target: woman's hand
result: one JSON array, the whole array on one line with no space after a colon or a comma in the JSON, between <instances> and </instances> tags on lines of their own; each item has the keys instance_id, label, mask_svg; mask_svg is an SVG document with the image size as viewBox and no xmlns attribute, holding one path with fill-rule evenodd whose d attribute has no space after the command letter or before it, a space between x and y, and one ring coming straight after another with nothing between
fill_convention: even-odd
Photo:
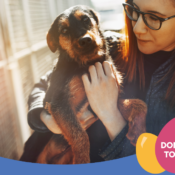
<instances>
[{"instance_id":1,"label":"woman's hand","mask_svg":"<svg viewBox=\"0 0 175 175\"><path fill-rule=\"evenodd\" d=\"M111 140L113 140L120 132L126 124L126 122L122 116L117 106L118 96L118 89L117 82L112 69L112 65L108 62L103 62L103 66L101 63L98 62L93 65L89 67L89 71L91 80L91 83L90 81L87 74L84 74L82 77L83 82L88 100L92 109L103 123L106 128L106 129Z\"/></svg>"},{"instance_id":2,"label":"woman's hand","mask_svg":"<svg viewBox=\"0 0 175 175\"><path fill-rule=\"evenodd\" d=\"M40 115L40 118L41 120L52 133L57 134L61 134L62 132L58 125L57 124L53 116L45 112L47 111L43 110Z\"/></svg>"},{"instance_id":3,"label":"woman's hand","mask_svg":"<svg viewBox=\"0 0 175 175\"><path fill-rule=\"evenodd\" d=\"M85 130L91 126L94 122L98 120L98 119L94 117L94 116L88 109L89 103L87 102L80 110L77 114L76 117L77 115L77 117L80 122L80 123ZM45 110L43 110L40 115L40 118L42 122L46 125L49 130L55 134L62 134L62 132L55 120L53 116L49 114L47 114Z\"/></svg>"},{"instance_id":4,"label":"woman's hand","mask_svg":"<svg viewBox=\"0 0 175 175\"><path fill-rule=\"evenodd\" d=\"M88 110L89 102L86 102L86 103L80 110L76 115L82 126L85 130L89 128L94 122L98 120L98 119L97 117L93 117L95 116L91 113L92 112Z\"/></svg>"}]
</instances>

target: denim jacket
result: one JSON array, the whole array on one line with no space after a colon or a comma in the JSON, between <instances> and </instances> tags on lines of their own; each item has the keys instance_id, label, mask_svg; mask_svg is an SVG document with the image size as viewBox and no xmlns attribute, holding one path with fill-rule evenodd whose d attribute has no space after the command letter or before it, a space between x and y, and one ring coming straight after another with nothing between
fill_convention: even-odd
<instances>
[{"instance_id":1,"label":"denim jacket","mask_svg":"<svg viewBox=\"0 0 175 175\"><path fill-rule=\"evenodd\" d=\"M147 104L148 110L146 118L146 132L158 135L162 129L169 121L175 117L175 106L171 106L165 99L165 96L172 77L175 70L171 68L175 61L175 52L172 56L153 73L148 91L147 92L145 100L146 104ZM135 154L135 147L131 145L129 141L126 137L127 129L127 125L122 131L114 140L114 141L104 148L104 150L99 154L106 160L110 160L127 156L134 154ZM174 83L173 90L175 89L175 85ZM128 88L125 85L124 89ZM158 81L161 80L160 82Z\"/></svg>"}]
</instances>

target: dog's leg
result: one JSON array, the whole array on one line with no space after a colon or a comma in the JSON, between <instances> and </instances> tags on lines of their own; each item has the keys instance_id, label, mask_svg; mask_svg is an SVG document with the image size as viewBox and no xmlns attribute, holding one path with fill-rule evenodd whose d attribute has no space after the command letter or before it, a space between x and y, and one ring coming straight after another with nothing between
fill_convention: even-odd
<instances>
[{"instance_id":1,"label":"dog's leg","mask_svg":"<svg viewBox=\"0 0 175 175\"><path fill-rule=\"evenodd\" d=\"M63 109L61 112L57 107L56 111L52 109L54 108L48 105L48 109L51 114L55 119L59 126L62 131L63 134L69 145L71 145L72 151L74 156L73 159L73 164L89 163L90 161L89 155L90 147L89 140L88 136L86 132L81 126L79 122L73 112L71 108L66 107L66 110L63 114Z\"/></svg>"},{"instance_id":2,"label":"dog's leg","mask_svg":"<svg viewBox=\"0 0 175 175\"><path fill-rule=\"evenodd\" d=\"M69 75L66 82L65 79L64 74L63 74L60 69L59 71L55 71L52 75L51 84L46 95L44 102L45 108L47 108L48 112L52 115L60 128L65 138L70 146L71 146L73 154L73 163L76 164L85 163L89 163L90 161L89 155L90 149L89 138L86 132L82 127L76 116L76 109L77 107L85 97L85 93L81 77L70 77L73 75L69 73Z\"/></svg>"},{"instance_id":3,"label":"dog's leg","mask_svg":"<svg viewBox=\"0 0 175 175\"><path fill-rule=\"evenodd\" d=\"M118 104L119 109L123 117L127 120L129 125L129 129L127 135L126 135L127 137L135 147L136 143L136 142L138 138L142 133L146 132L146 121L147 107L145 103L141 100L137 99L127 99L125 100L119 99Z\"/></svg>"},{"instance_id":4,"label":"dog's leg","mask_svg":"<svg viewBox=\"0 0 175 175\"><path fill-rule=\"evenodd\" d=\"M73 162L73 156L71 148L68 144L66 140L65 140L63 135L56 135L56 134L52 136L52 137L44 148L43 150L38 157L36 163L49 164L72 164Z\"/></svg>"}]
</instances>

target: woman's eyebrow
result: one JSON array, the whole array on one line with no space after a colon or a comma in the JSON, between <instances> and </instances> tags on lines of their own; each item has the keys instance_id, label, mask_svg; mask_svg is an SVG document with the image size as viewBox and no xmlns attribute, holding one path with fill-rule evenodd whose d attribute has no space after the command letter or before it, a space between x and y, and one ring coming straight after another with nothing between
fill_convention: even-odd
<instances>
[{"instance_id":1,"label":"woman's eyebrow","mask_svg":"<svg viewBox=\"0 0 175 175\"><path fill-rule=\"evenodd\" d=\"M157 14L163 16L167 17L166 16L168 15L165 15L159 12L155 11L153 11L150 10L146 12ZM133 1L133 5L137 7L139 10L139 8Z\"/></svg>"},{"instance_id":2,"label":"woman's eyebrow","mask_svg":"<svg viewBox=\"0 0 175 175\"><path fill-rule=\"evenodd\" d=\"M166 15L165 15L159 12L155 11L147 11L150 13L158 14L162 16L168 16Z\"/></svg>"}]
</instances>

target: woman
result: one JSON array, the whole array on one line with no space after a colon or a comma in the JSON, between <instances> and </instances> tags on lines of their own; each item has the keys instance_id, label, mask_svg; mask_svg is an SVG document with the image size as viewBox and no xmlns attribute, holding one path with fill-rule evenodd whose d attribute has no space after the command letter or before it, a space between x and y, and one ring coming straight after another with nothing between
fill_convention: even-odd
<instances>
[{"instance_id":1,"label":"woman","mask_svg":"<svg viewBox=\"0 0 175 175\"><path fill-rule=\"evenodd\" d=\"M154 1L150 0L135 0L127 2L124 6L126 15L125 37L116 50L112 49L111 54L116 57L116 63L120 69L125 75L122 98L138 98L143 100L147 103L148 109L146 124L147 133L148 132L158 135L165 124L175 116L175 51L175 0L158 0ZM117 107L118 93L118 88L109 63L104 62L102 66L101 62L89 67L89 71L92 81L90 82L86 73L82 78L90 105L93 110L100 119L92 125L87 131L90 139L91 147L91 162L94 162L113 159L131 155L135 153L135 147L131 145L129 140L125 136L128 130L127 124L121 115ZM30 126L34 129L40 131L48 131L47 127L53 132L59 134L61 132L55 123L52 117L47 115L43 112L41 114L43 96L47 87L48 75L37 84L32 93L29 100L30 105L30 109L28 117ZM40 134L35 132L26 144L25 151L21 159L25 161L35 161L36 157L52 135L51 132ZM88 122L94 123L90 118L91 114L86 114L82 109L82 114L79 119L85 129ZM39 146L35 146L39 137L41 143ZM34 154L31 158L27 152L31 154L31 150Z\"/></svg>"}]
</instances>

